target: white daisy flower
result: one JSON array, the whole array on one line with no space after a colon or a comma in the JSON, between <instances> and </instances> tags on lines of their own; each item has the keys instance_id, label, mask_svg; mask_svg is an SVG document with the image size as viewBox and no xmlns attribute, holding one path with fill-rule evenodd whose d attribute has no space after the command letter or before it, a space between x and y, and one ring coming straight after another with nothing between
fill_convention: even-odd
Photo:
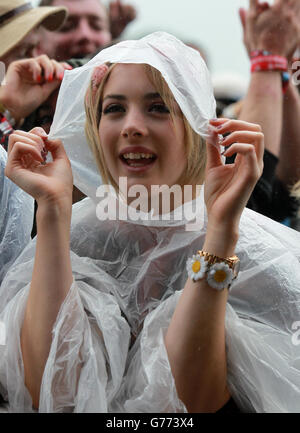
<instances>
[{"instance_id":1,"label":"white daisy flower","mask_svg":"<svg viewBox=\"0 0 300 433\"><path fill-rule=\"evenodd\" d=\"M207 264L203 257L202 257L198 255L193 255L192 258L188 258L186 266L187 270L189 278L190 278L194 281L196 281L203 278L207 270Z\"/></svg>"},{"instance_id":2,"label":"white daisy flower","mask_svg":"<svg viewBox=\"0 0 300 433\"><path fill-rule=\"evenodd\" d=\"M207 281L209 285L217 290L222 290L230 285L233 279L233 273L230 267L225 263L216 263L212 265L211 265L210 269L207 275Z\"/></svg>"}]
</instances>

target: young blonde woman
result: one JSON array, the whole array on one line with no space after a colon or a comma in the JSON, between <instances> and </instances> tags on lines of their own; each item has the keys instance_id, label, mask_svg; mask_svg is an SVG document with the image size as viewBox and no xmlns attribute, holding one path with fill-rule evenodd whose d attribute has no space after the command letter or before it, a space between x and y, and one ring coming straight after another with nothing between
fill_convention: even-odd
<instances>
[{"instance_id":1,"label":"young blonde woman","mask_svg":"<svg viewBox=\"0 0 300 433\"><path fill-rule=\"evenodd\" d=\"M50 138L37 128L28 133L17 131L10 137L7 176L38 201L37 224L37 239L27 248L8 273L0 289L1 316L7 331L7 345L0 347L0 376L1 390L13 411L82 412L215 412L222 408L232 396L242 411L296 411L300 391L299 352L297 344L297 321L300 317L299 298L299 235L253 212L243 210L262 171L263 135L259 126L245 122L213 119L215 106L207 70L199 54L170 35L157 33L138 41L127 41L103 51L84 67L66 74L58 101L57 111ZM162 217L151 220L151 214L140 212L141 219L100 218L96 188L101 182L112 184L118 193L121 178L127 181L126 195L131 188L141 187L150 199L153 185L179 186L182 192L187 184L195 187L205 181L204 195L194 195ZM189 218L173 218L179 208L200 205L198 226L188 230ZM90 197L72 207L73 170L75 184ZM224 157L237 153L234 165L224 165L219 138L226 133ZM133 197L128 195L125 205L129 211L135 205ZM45 149L53 157L45 161ZM92 153L86 142L84 128L90 143Z\"/></svg>"}]
</instances>

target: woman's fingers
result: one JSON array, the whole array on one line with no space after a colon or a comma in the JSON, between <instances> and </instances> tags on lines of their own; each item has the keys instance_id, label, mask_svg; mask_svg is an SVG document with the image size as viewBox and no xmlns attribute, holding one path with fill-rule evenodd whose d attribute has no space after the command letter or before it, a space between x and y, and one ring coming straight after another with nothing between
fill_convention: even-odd
<instances>
[{"instance_id":1,"label":"woman's fingers","mask_svg":"<svg viewBox=\"0 0 300 433\"><path fill-rule=\"evenodd\" d=\"M262 160L264 152L264 135L262 132L244 131L234 131L227 136L222 142L222 146L227 147L232 145L235 143L243 143L252 144L255 148L258 160Z\"/></svg>"},{"instance_id":2,"label":"woman's fingers","mask_svg":"<svg viewBox=\"0 0 300 433\"><path fill-rule=\"evenodd\" d=\"M44 130L40 127L37 127L32 129L29 133L25 133L28 137L43 144L43 148L45 148L46 152L50 151L52 155L53 159L53 160L61 158L68 159L66 152L64 148L61 140L49 140L47 135Z\"/></svg>"},{"instance_id":3,"label":"woman's fingers","mask_svg":"<svg viewBox=\"0 0 300 433\"><path fill-rule=\"evenodd\" d=\"M38 165L44 162L41 152L37 147L37 146L26 143L22 141L18 141L14 143L14 144L10 153L5 170L5 175L12 180L14 180L16 175L15 168L27 168L28 164L32 161L37 163Z\"/></svg>"},{"instance_id":4,"label":"woman's fingers","mask_svg":"<svg viewBox=\"0 0 300 433\"><path fill-rule=\"evenodd\" d=\"M43 150L44 146L44 140L38 135L34 133L30 133L23 131L16 130L13 134L11 134L9 138L8 149L8 154L10 153L12 149L16 142L22 142L36 146L39 150Z\"/></svg>"},{"instance_id":5,"label":"woman's fingers","mask_svg":"<svg viewBox=\"0 0 300 433\"><path fill-rule=\"evenodd\" d=\"M20 131L16 131L9 137L8 152L9 156L17 143L21 143L29 145L37 149L37 152L39 152L39 157L36 161L44 164L46 161L46 157L48 152L47 139L47 135L43 129L39 127L37 127L28 132ZM28 162L33 162L32 160L33 154L32 156L29 152L26 156L22 150L22 158L21 162L24 168L31 166ZM24 147L24 151L27 149Z\"/></svg>"},{"instance_id":6,"label":"woman's fingers","mask_svg":"<svg viewBox=\"0 0 300 433\"><path fill-rule=\"evenodd\" d=\"M226 147L231 145L236 142L252 144L255 148L258 160L262 160L264 152L264 134L262 133L262 129L260 125L239 120L228 119L224 118L218 119L212 119L210 122L211 126L214 128L216 133L222 135L228 135L219 143L223 146Z\"/></svg>"},{"instance_id":7,"label":"woman's fingers","mask_svg":"<svg viewBox=\"0 0 300 433\"><path fill-rule=\"evenodd\" d=\"M241 131L247 131L262 132L262 129L260 125L243 121L239 120L227 119L219 118L221 119L214 119L210 121L211 125L213 125L216 129L219 134L226 134L226 133L240 130Z\"/></svg>"},{"instance_id":8,"label":"woman's fingers","mask_svg":"<svg viewBox=\"0 0 300 433\"><path fill-rule=\"evenodd\" d=\"M207 156L207 160L206 169L208 170L214 167L223 165L222 160L220 153L221 149L220 144L220 137L218 133L214 127L210 126L209 125L208 132L208 137L206 141Z\"/></svg>"},{"instance_id":9,"label":"woman's fingers","mask_svg":"<svg viewBox=\"0 0 300 433\"><path fill-rule=\"evenodd\" d=\"M262 161L258 161L255 148L253 145L246 143L236 143L229 147L224 154L227 158L237 153L237 158L234 164L241 161L241 156L242 156L246 169L246 171L244 166L242 176L246 178L248 181L255 182L258 180L261 175L262 171L263 165Z\"/></svg>"},{"instance_id":10,"label":"woman's fingers","mask_svg":"<svg viewBox=\"0 0 300 433\"><path fill-rule=\"evenodd\" d=\"M206 142L206 151L207 155L206 170L209 170L215 167L221 166L223 165L222 160L219 149L213 143L209 138Z\"/></svg>"},{"instance_id":11,"label":"woman's fingers","mask_svg":"<svg viewBox=\"0 0 300 433\"><path fill-rule=\"evenodd\" d=\"M220 119L211 119L210 124L213 129L215 138L219 134L223 135L228 134L220 143L223 146L228 148L222 153L226 158L237 154L235 162L236 167L238 167L241 161L244 160L244 168L248 166L248 173L251 178L252 174L257 181L256 175L262 172L263 165L264 143L264 136L259 125L242 121L222 118ZM220 155L219 156L217 150L211 146L207 148L207 168L209 169L220 165L219 161Z\"/></svg>"},{"instance_id":12,"label":"woman's fingers","mask_svg":"<svg viewBox=\"0 0 300 433\"><path fill-rule=\"evenodd\" d=\"M48 135L42 127L36 127L25 133L35 136L33 137L36 137L37 136L42 138L44 140L48 138Z\"/></svg>"}]
</instances>

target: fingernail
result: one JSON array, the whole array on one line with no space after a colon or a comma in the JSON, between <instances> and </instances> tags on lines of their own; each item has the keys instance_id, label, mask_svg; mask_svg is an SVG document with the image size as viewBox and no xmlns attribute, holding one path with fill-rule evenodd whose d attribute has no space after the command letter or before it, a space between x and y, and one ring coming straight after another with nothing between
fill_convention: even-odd
<instances>
[{"instance_id":1,"label":"fingernail","mask_svg":"<svg viewBox=\"0 0 300 433\"><path fill-rule=\"evenodd\" d=\"M58 78L60 78L58 79L62 81L64 76L64 73L61 73Z\"/></svg>"},{"instance_id":2,"label":"fingernail","mask_svg":"<svg viewBox=\"0 0 300 433\"><path fill-rule=\"evenodd\" d=\"M48 77L48 81L51 82L53 81L53 74L52 74Z\"/></svg>"},{"instance_id":3,"label":"fingernail","mask_svg":"<svg viewBox=\"0 0 300 433\"><path fill-rule=\"evenodd\" d=\"M223 125L220 125L216 127L218 130L222 129L223 127Z\"/></svg>"},{"instance_id":4,"label":"fingernail","mask_svg":"<svg viewBox=\"0 0 300 433\"><path fill-rule=\"evenodd\" d=\"M38 75L36 80L39 84L40 83L42 78L41 75Z\"/></svg>"}]
</instances>

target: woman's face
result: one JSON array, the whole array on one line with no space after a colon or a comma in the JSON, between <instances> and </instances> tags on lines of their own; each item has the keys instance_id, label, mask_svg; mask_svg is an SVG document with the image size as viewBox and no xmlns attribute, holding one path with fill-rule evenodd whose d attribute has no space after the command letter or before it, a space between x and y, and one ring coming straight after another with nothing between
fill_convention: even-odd
<instances>
[{"instance_id":1,"label":"woman's face","mask_svg":"<svg viewBox=\"0 0 300 433\"><path fill-rule=\"evenodd\" d=\"M114 181L119 185L119 177L127 177L128 188L137 184L145 186L150 193L151 185L166 185L171 186L176 184L185 171L187 164L184 141L184 126L181 113L177 103L175 110L175 122L173 123L170 113L157 91L151 83L148 78L143 65L127 64L118 64L112 71L104 89L101 120L99 126L99 136L107 167Z\"/></svg>"}]
</instances>

